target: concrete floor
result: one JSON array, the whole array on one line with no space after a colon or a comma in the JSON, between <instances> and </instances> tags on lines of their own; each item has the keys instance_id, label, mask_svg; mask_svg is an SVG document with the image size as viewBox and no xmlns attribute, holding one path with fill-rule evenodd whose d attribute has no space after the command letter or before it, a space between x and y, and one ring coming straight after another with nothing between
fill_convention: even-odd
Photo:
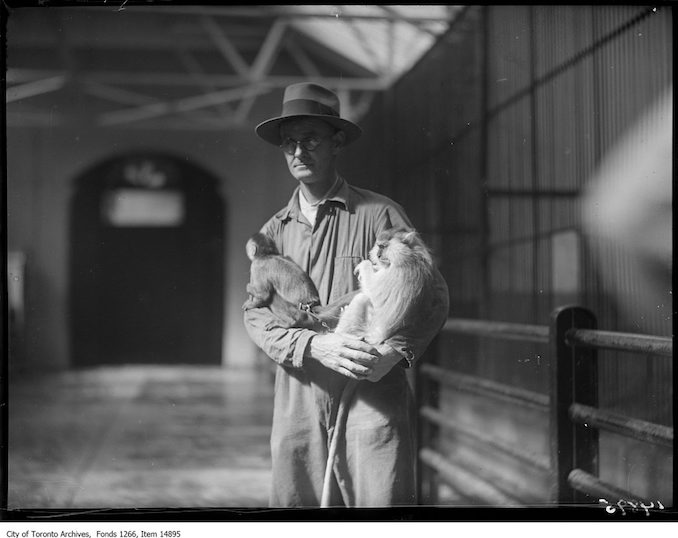
<instances>
[{"instance_id":1,"label":"concrete floor","mask_svg":"<svg viewBox=\"0 0 678 538\"><path fill-rule=\"evenodd\" d=\"M34 377L10 378L9 407L8 509L54 508L207 507L267 507L270 472L269 436L272 412L272 377L268 371L222 369L217 367L123 366L100 368Z\"/></svg>"}]
</instances>

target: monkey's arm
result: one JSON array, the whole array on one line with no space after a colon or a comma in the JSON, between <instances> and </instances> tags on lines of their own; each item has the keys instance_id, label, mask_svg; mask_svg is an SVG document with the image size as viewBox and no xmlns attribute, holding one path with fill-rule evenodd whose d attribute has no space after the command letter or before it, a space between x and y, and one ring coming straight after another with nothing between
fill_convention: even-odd
<instances>
[{"instance_id":1,"label":"monkey's arm","mask_svg":"<svg viewBox=\"0 0 678 538\"><path fill-rule=\"evenodd\" d=\"M435 269L435 284L430 294L429 303L421 314L410 324L388 339L384 343L397 352L404 358L408 367L412 366L415 360L422 355L430 343L442 328L449 314L449 293L447 285L439 271Z\"/></svg>"}]
</instances>

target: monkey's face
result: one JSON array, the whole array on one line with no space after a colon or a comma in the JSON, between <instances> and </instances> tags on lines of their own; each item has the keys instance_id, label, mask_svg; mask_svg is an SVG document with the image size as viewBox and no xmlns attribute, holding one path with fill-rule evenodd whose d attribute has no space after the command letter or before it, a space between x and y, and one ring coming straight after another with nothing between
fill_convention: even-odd
<instances>
[{"instance_id":1,"label":"monkey's face","mask_svg":"<svg viewBox=\"0 0 678 538\"><path fill-rule=\"evenodd\" d=\"M383 232L379 235L373 248L371 249L369 257L375 271L387 269L392 266L397 267L402 267L412 262L413 257L420 258L431 264L430 254L419 236L416 232L412 231L396 229L390 229Z\"/></svg>"},{"instance_id":2,"label":"monkey's face","mask_svg":"<svg viewBox=\"0 0 678 538\"><path fill-rule=\"evenodd\" d=\"M369 259L372 264L374 271L377 271L387 269L391 264L390 254L392 254L392 248L390 248L390 240L385 238L379 238L369 253Z\"/></svg>"}]
</instances>

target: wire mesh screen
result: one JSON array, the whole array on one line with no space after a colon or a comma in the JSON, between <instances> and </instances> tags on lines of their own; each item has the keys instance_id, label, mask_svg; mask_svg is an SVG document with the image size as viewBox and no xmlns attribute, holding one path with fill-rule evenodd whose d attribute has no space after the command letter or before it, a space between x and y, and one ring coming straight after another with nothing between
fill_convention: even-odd
<instances>
[{"instance_id":1,"label":"wire mesh screen","mask_svg":"<svg viewBox=\"0 0 678 538\"><path fill-rule=\"evenodd\" d=\"M600 266L592 257L581 226L582 193L608 150L672 82L672 15L670 7L608 6L490 6L465 8L434 48L378 102L373 113L362 122L368 139L350 150L344 162L349 176L361 179L364 186L378 188L401 203L433 249L450 289L452 316L546 325L555 307L576 302L593 310L602 329L670 336L673 321L659 312L639 331L618 310L615 298L601 284ZM668 425L672 424L672 363L670 358L628 357L606 351L600 355L600 406L615 412ZM446 367L543 393L548 392L546 349L541 345L484 341L468 337L441 337L439 359ZM627 275L630 259L612 247L602 254L621 276L617 287L631 299L641 300L637 284ZM637 480L641 490L651 491L649 471ZM607 458L602 470L624 476ZM671 484L653 487L669 497ZM616 444L618 452L638 450ZM655 127L650 121L644 128L650 132Z\"/></svg>"},{"instance_id":2,"label":"wire mesh screen","mask_svg":"<svg viewBox=\"0 0 678 538\"><path fill-rule=\"evenodd\" d=\"M546 324L553 308L566 303L581 303L596 312L601 329L637 332L618 312L614 298L601 287L599 269L591 259L580 228L581 194L600 161L623 132L672 81L672 16L668 8L621 6L494 6L467 8L425 58L387 94L382 97L374 113L364 121L365 131L374 138L349 152L350 174L363 179L363 184L381 189L402 203L435 252L451 290L451 316L482 318L534 324ZM462 369L499 380L516 379L526 388L545 391L546 376L524 368L539 353L530 345L513 360L496 361L501 350L488 343L469 364L457 364ZM650 334L671 335L671 321L658 315L648 323ZM622 274L627 261L621 253L613 249L606 255ZM653 367L663 379L670 379L670 360ZM603 378L617 376L617 366L603 362ZM639 293L631 280L621 284L625 294Z\"/></svg>"}]
</instances>

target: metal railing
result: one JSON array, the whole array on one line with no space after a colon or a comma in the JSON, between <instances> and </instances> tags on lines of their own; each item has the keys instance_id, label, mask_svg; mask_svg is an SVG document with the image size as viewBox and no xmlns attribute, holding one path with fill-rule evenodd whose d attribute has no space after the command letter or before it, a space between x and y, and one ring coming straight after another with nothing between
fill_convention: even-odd
<instances>
[{"instance_id":1,"label":"metal railing","mask_svg":"<svg viewBox=\"0 0 678 538\"><path fill-rule=\"evenodd\" d=\"M672 356L672 338L596 330L596 317L584 307L559 307L552 313L550 326L527 325L481 320L449 319L441 334L453 333L497 339L546 344L549 349L549 394L542 394L450 370L434 364L422 363L418 369L418 408L420 417L419 440L419 496L421 504L436 504L439 479L463 492L492 504L507 505L522 504L518 495L505 494L472 474L459 462L453 461L435 449L441 429L455 433L475 444L489 447L550 476L552 495L550 501L564 504L597 501L600 497L639 499L631 493L598 479L598 432L602 430L662 446L673 447L673 428L608 412L598 408L597 350L606 349L660 356ZM438 409L439 388L449 388L477 396L541 411L548 415L550 452L549 457L526 453L522 447L509 446L488 434L462 424Z\"/></svg>"}]
</instances>

